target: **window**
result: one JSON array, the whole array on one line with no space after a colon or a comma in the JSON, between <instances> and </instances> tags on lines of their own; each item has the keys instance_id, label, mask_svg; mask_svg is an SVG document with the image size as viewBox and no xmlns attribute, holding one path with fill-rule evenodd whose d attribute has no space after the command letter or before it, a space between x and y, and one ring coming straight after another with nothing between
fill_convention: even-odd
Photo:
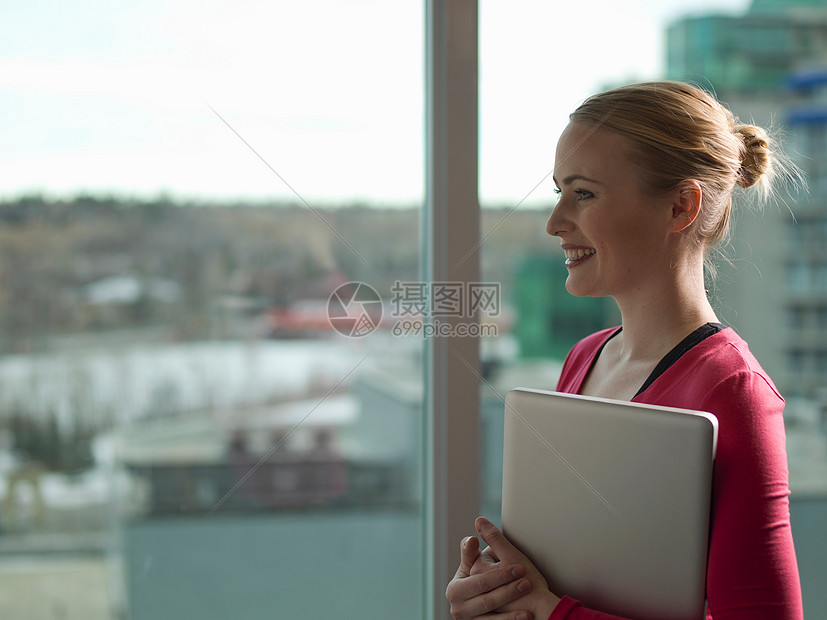
<instances>
[{"instance_id":1,"label":"window","mask_svg":"<svg viewBox=\"0 0 827 620\"><path fill-rule=\"evenodd\" d=\"M3 98L7 118L37 118L26 131L9 127L2 151L8 196L1 206L0 360L2 447L0 538L0 617L46 617L58 612L94 620L111 619L322 617L331 614L356 618L424 618L423 336L394 334L393 284L420 282L423 175L423 3L343 3L315 1L277 4L150 2L122 13L83 3L57 11L47 5L11 8L4 19ZM8 554L26 553L26 563Z\"/></svg>"},{"instance_id":2,"label":"window","mask_svg":"<svg viewBox=\"0 0 827 620\"><path fill-rule=\"evenodd\" d=\"M443 588L455 569L457 544L479 512L499 520L503 396L514 385L554 387L564 352L582 335L619 321L610 302L572 298L563 291L560 248L542 229L554 202L551 178L555 142L573 108L590 93L621 82L662 76L661 49L685 47L701 57L711 42L685 28L664 42L666 26L684 10L638 2L621 6L451 1L243 3L154 0L116 10L90 0L58 9L46 3L8 8L0 25L1 102L7 119L0 157L0 425L0 617L65 611L83 618L259 618L263 610L297 618L329 615L331 600L341 617L435 618L447 617ZM776 340L789 374L801 378L788 407L810 410L825 381L824 353L796 331L825 323L805 302L780 314L790 338ZM827 607L818 584L825 540L821 530L825 494L819 485L793 494L793 514L808 615ZM790 297L810 300L824 283L803 254L784 253ZM430 336L437 294L445 326L475 325L480 337ZM791 133L798 150L824 151L823 127ZM610 55L581 52L584 39L617 40L618 31L632 35ZM793 230L794 246L822 238L823 221ZM792 450L792 474L812 472L809 449ZM825 177L806 152L813 201ZM821 433L801 414L794 433ZM571 27L586 14L601 15L585 30ZM460 298L465 316L450 314ZM724 67L716 57L699 66Z\"/></svg>"}]
</instances>

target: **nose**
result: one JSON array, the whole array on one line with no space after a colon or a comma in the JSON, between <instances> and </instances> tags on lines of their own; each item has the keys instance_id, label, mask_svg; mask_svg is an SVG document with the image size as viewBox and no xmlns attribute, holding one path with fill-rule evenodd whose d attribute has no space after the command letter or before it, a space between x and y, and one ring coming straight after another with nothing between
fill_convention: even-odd
<instances>
[{"instance_id":1,"label":"nose","mask_svg":"<svg viewBox=\"0 0 827 620\"><path fill-rule=\"evenodd\" d=\"M563 203L563 199L560 199L555 206L546 223L546 232L551 236L561 236L572 229L572 224L569 218L565 215Z\"/></svg>"}]
</instances>

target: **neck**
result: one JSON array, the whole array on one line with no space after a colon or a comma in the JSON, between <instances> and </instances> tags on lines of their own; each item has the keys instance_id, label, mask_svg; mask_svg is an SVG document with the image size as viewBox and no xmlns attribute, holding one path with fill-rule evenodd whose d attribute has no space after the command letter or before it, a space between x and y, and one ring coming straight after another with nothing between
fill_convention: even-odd
<instances>
[{"instance_id":1,"label":"neck","mask_svg":"<svg viewBox=\"0 0 827 620\"><path fill-rule=\"evenodd\" d=\"M719 321L707 298L703 280L702 263L683 271L682 275L676 278L674 273L649 285L649 290L637 291L627 297L615 297L622 316L621 357L627 361L652 359L657 361L690 333L705 323Z\"/></svg>"}]
</instances>

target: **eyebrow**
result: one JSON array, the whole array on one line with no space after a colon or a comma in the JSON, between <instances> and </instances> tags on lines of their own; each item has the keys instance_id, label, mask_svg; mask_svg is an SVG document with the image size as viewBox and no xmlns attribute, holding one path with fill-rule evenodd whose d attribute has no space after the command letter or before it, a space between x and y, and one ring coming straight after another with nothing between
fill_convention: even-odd
<instances>
[{"instance_id":1,"label":"eyebrow","mask_svg":"<svg viewBox=\"0 0 827 620\"><path fill-rule=\"evenodd\" d=\"M602 185L604 184L592 178L577 174L576 174L565 177L562 181L562 185L569 185L577 180L590 182ZM559 186L557 179L553 176L553 181Z\"/></svg>"}]
</instances>

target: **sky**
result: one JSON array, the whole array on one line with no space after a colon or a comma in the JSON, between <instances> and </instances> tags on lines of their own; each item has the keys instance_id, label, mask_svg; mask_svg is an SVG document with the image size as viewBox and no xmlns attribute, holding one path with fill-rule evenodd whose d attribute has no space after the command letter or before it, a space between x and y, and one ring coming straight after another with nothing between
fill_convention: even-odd
<instances>
[{"instance_id":1,"label":"sky","mask_svg":"<svg viewBox=\"0 0 827 620\"><path fill-rule=\"evenodd\" d=\"M424 2L407 0L119 0L5 0L0 7L0 200L35 193L56 197L88 194L143 198L164 195L203 202L301 200L320 205L362 201L379 206L419 204L423 197L424 75ZM664 63L664 31L670 20L710 11L736 15L747 9L748 0L701 0L688 9L684 0L582 0L575 2L528 0L480 0L480 199L485 203L547 203L552 195L551 171L556 140L573 108L588 95L612 83L661 77Z\"/></svg>"}]
</instances>

